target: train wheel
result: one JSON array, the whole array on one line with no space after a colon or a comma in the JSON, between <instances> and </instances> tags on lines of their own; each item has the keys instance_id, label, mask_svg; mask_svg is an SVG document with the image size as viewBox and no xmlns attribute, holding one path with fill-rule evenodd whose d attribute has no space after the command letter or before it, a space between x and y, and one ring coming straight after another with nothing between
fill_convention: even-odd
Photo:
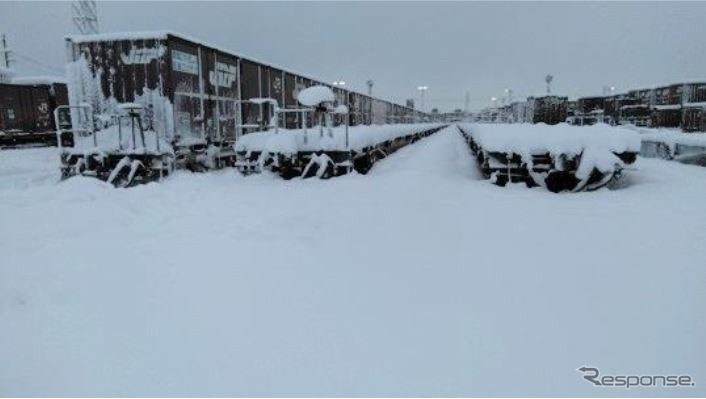
<instances>
[{"instance_id":1,"label":"train wheel","mask_svg":"<svg viewBox=\"0 0 706 399\"><path fill-rule=\"evenodd\" d=\"M556 193L564 191L570 191L574 189L579 184L580 180L572 173L565 171L558 171L550 171L545 180L545 184L547 189L552 192Z\"/></svg>"},{"instance_id":2,"label":"train wheel","mask_svg":"<svg viewBox=\"0 0 706 399\"><path fill-rule=\"evenodd\" d=\"M363 174L367 174L370 170L372 168L373 162L370 158L370 156L365 155L355 158L353 161L353 167L358 173Z\"/></svg>"}]
</instances>

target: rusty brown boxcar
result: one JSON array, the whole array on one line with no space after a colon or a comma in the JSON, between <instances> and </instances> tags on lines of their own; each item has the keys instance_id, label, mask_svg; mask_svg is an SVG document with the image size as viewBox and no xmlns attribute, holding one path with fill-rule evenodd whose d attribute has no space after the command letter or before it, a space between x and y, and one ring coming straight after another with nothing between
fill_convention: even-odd
<instances>
[{"instance_id":1,"label":"rusty brown boxcar","mask_svg":"<svg viewBox=\"0 0 706 399\"><path fill-rule=\"evenodd\" d=\"M12 83L0 83L0 147L36 144L41 145L56 145L56 130L54 125L53 112L57 106L68 104L67 88L65 83L47 78L24 77L15 79Z\"/></svg>"},{"instance_id":2,"label":"rusty brown boxcar","mask_svg":"<svg viewBox=\"0 0 706 399\"><path fill-rule=\"evenodd\" d=\"M372 99L359 93L333 86L311 77L292 72L171 32L150 32L113 33L93 35L77 35L66 37L69 56L69 96L72 104L90 103L97 119L108 121L119 103L138 102L147 110L145 124L177 145L198 142L232 142L240 135L265 128L269 123L273 105L260 100L273 98L280 108L297 108L296 94L301 90L312 85L325 85L335 90L339 102L348 106L350 124L372 123ZM291 112L283 115L280 124L288 129L301 126L301 113ZM419 114L415 110L397 105L402 113L411 117ZM388 123L397 118L390 103L385 119Z\"/></svg>"},{"instance_id":3,"label":"rusty brown boxcar","mask_svg":"<svg viewBox=\"0 0 706 399\"><path fill-rule=\"evenodd\" d=\"M568 98L566 97L551 95L544 95L546 96L530 97L527 100L532 123L544 123L552 125L565 122L567 117L567 110Z\"/></svg>"}]
</instances>

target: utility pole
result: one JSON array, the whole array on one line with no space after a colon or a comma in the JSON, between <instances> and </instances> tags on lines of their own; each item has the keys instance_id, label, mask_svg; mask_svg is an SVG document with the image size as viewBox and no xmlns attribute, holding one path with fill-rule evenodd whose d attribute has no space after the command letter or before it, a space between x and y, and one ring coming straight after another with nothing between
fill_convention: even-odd
<instances>
[{"instance_id":1,"label":"utility pole","mask_svg":"<svg viewBox=\"0 0 706 399\"><path fill-rule=\"evenodd\" d=\"M8 49L5 34L0 33L0 83L10 83L12 79L13 74L10 68L10 57L11 51Z\"/></svg>"},{"instance_id":2,"label":"utility pole","mask_svg":"<svg viewBox=\"0 0 706 399\"><path fill-rule=\"evenodd\" d=\"M91 34L98 34L98 23L96 2L93 0L74 0L72 3L72 10L74 27L77 33L86 35Z\"/></svg>"},{"instance_id":3,"label":"utility pole","mask_svg":"<svg viewBox=\"0 0 706 399\"><path fill-rule=\"evenodd\" d=\"M469 91L466 91L465 94L464 111L464 115L466 115L469 113L470 99L470 95Z\"/></svg>"},{"instance_id":4,"label":"utility pole","mask_svg":"<svg viewBox=\"0 0 706 399\"><path fill-rule=\"evenodd\" d=\"M7 46L6 34L0 32L0 67L7 68L5 69L10 69L10 65L11 57L10 58L11 50Z\"/></svg>"}]
</instances>

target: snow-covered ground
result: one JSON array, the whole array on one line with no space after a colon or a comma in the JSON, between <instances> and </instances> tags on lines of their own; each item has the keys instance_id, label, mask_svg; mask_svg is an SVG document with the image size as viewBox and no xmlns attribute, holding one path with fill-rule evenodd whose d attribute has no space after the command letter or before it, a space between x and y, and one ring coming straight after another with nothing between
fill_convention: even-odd
<instances>
[{"instance_id":1,"label":"snow-covered ground","mask_svg":"<svg viewBox=\"0 0 706 399\"><path fill-rule=\"evenodd\" d=\"M706 168L640 158L618 189L559 195L521 185L499 188L481 179L455 126L403 149L377 164L367 176L353 175L322 181L314 179L285 181L269 175L240 176L232 170L203 174L179 173L161 183L120 190L86 177L58 183L56 149L0 151L0 395L349 395L640 395L706 395ZM675 389L593 388L576 369L584 365L598 367L603 374L692 374L697 387Z\"/></svg>"}]
</instances>

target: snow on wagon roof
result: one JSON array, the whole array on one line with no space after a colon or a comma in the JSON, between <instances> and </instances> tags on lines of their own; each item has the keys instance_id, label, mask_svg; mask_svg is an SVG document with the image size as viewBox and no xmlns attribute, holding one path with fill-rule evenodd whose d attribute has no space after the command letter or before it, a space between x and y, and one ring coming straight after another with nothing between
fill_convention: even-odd
<instances>
[{"instance_id":1,"label":"snow on wagon roof","mask_svg":"<svg viewBox=\"0 0 706 399\"><path fill-rule=\"evenodd\" d=\"M153 31L140 31L118 32L103 33L86 35L80 34L74 34L65 36L66 39L74 43L85 43L105 41L136 40L165 40L170 36L176 37L185 40L208 47L221 52L234 55L245 60L267 66L276 69L314 81L319 82L324 82L323 80L288 68L284 68L262 60L212 44L184 34L169 30L155 30ZM348 89L343 90L393 104L406 109L417 110L392 101L370 96Z\"/></svg>"}]
</instances>

